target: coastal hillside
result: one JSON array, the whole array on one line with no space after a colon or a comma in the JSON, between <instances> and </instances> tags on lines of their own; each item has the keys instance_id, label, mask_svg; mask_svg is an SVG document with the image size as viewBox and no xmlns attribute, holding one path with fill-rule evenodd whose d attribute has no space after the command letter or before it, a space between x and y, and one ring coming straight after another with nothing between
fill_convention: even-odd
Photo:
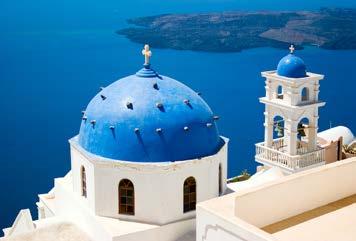
<instances>
[{"instance_id":1,"label":"coastal hillside","mask_svg":"<svg viewBox=\"0 0 356 241\"><path fill-rule=\"evenodd\" d=\"M250 48L263 47L267 47L286 48L291 42L298 46L309 45L315 45L327 49L356 49L356 9L323 8L318 11L307 11L285 12L271 11L249 12L232 12L197 14L170 14L129 19L127 22L134 26L123 29L117 31L118 34L125 36L134 42L141 43L150 43L153 47L160 48L169 48L181 50L188 50L218 52L235 52Z\"/></svg>"}]
</instances>

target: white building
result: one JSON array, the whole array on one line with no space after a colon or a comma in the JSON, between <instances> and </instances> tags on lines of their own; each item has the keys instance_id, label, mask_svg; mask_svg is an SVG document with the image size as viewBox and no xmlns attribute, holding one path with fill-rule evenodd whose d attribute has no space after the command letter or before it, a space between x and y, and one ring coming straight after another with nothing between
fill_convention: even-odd
<instances>
[{"instance_id":1,"label":"white building","mask_svg":"<svg viewBox=\"0 0 356 241\"><path fill-rule=\"evenodd\" d=\"M195 232L195 211L196 203L217 197L224 192L226 188L228 139L219 135L216 123L217 119L200 95L176 80L160 75L150 67L149 59L152 53L146 45L143 53L145 60L144 68L135 74L119 80L99 92L91 101L83 114L79 135L70 140L71 158L71 170L65 177L55 179L54 188L47 194L39 195L38 209L40 226L47 220L58 220L58 222L70 222L86 233L92 240L109 241L149 240L172 241Z\"/></svg>"},{"instance_id":2,"label":"white building","mask_svg":"<svg viewBox=\"0 0 356 241\"><path fill-rule=\"evenodd\" d=\"M266 96L260 99L261 103L265 104L265 139L263 143L256 144L256 161L268 167L278 166L287 174L298 172L324 164L324 150L317 145L318 117L319 119L318 108L326 104L323 102L319 101L319 81L323 79L323 75L306 72L306 66L303 60L294 54L294 47L290 46L291 53L280 60L276 71L272 71L262 72L262 76L266 78L265 84ZM274 139L274 130L277 131L278 136ZM302 138L305 134L307 132L308 139Z\"/></svg>"},{"instance_id":3,"label":"white building","mask_svg":"<svg viewBox=\"0 0 356 241\"><path fill-rule=\"evenodd\" d=\"M355 142L355 138L351 130L348 128L344 126L337 126L324 131L318 133L318 138L319 138L321 142L332 142L339 141L337 140L341 137L343 141L343 144L350 145L354 140Z\"/></svg>"},{"instance_id":4,"label":"white building","mask_svg":"<svg viewBox=\"0 0 356 241\"><path fill-rule=\"evenodd\" d=\"M348 159L290 175L262 185L220 197L198 204L197 209L197 236L196 241L326 241L354 241L356 236L355 224L356 220L356 158Z\"/></svg>"},{"instance_id":5,"label":"white building","mask_svg":"<svg viewBox=\"0 0 356 241\"><path fill-rule=\"evenodd\" d=\"M356 142L353 134L351 130L344 126L337 126L324 131L318 133L318 143L325 151L325 162L326 164L334 162L335 160L339 160L351 157L356 155L346 153L343 146L352 147L354 144L356 147Z\"/></svg>"}]
</instances>

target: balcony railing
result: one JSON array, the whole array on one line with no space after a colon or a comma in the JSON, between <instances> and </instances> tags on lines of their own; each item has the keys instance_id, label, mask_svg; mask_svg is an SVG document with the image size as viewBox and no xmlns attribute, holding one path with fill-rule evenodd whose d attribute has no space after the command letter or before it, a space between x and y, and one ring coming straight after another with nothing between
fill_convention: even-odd
<instances>
[{"instance_id":1,"label":"balcony railing","mask_svg":"<svg viewBox=\"0 0 356 241\"><path fill-rule=\"evenodd\" d=\"M283 139L275 139L271 148L265 146L265 142L256 144L256 161L263 163L267 163L279 166L286 169L291 172L300 171L309 167L314 166L321 165L325 163L324 154L324 149L319 148L314 151L308 151L306 145L302 142L298 142L297 151L297 155L292 156L284 152L285 147L284 144Z\"/></svg>"}]
</instances>

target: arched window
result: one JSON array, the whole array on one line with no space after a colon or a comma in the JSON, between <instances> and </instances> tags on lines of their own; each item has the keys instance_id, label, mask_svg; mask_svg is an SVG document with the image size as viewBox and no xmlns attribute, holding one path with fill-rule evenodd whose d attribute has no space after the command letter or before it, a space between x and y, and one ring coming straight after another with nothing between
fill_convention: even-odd
<instances>
[{"instance_id":1,"label":"arched window","mask_svg":"<svg viewBox=\"0 0 356 241\"><path fill-rule=\"evenodd\" d=\"M276 97L278 99L283 99L283 89L281 85L280 84L277 88Z\"/></svg>"},{"instance_id":2,"label":"arched window","mask_svg":"<svg viewBox=\"0 0 356 241\"><path fill-rule=\"evenodd\" d=\"M218 176L219 180L218 179L219 191L219 195L221 195L223 190L221 189L223 189L222 184L222 168L220 163L219 165L219 172Z\"/></svg>"},{"instance_id":3,"label":"arched window","mask_svg":"<svg viewBox=\"0 0 356 241\"><path fill-rule=\"evenodd\" d=\"M128 179L124 179L120 181L119 186L119 214L132 215L134 215L135 209L135 207L134 202L135 204L134 195L134 187L133 183L129 180Z\"/></svg>"},{"instance_id":4,"label":"arched window","mask_svg":"<svg viewBox=\"0 0 356 241\"><path fill-rule=\"evenodd\" d=\"M195 210L196 208L196 182L194 178L195 177L188 177L184 182L184 189L183 187L184 195L183 200L184 204L183 207L184 213Z\"/></svg>"},{"instance_id":5,"label":"arched window","mask_svg":"<svg viewBox=\"0 0 356 241\"><path fill-rule=\"evenodd\" d=\"M309 89L306 87L305 86L302 90L301 95L301 100L304 101L308 101L309 99Z\"/></svg>"},{"instance_id":6,"label":"arched window","mask_svg":"<svg viewBox=\"0 0 356 241\"><path fill-rule=\"evenodd\" d=\"M87 197L87 192L86 177L86 172L84 166L81 166L81 192L82 196Z\"/></svg>"}]
</instances>

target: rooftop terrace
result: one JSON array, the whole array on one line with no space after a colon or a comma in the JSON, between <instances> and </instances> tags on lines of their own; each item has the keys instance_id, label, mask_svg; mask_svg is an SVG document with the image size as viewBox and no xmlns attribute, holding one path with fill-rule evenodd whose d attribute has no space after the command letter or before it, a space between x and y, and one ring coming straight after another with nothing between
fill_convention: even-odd
<instances>
[{"instance_id":1,"label":"rooftop terrace","mask_svg":"<svg viewBox=\"0 0 356 241\"><path fill-rule=\"evenodd\" d=\"M345 207L350 206L351 207L350 212L355 206L356 208L355 202L356 204L356 195L352 195L352 196L341 199L335 202L330 203L314 209L305 212L297 215L264 227L261 229L269 233L273 234L300 224L305 222L322 216L326 214L331 213L340 209L344 209ZM355 236L356 238L356 234L355 232Z\"/></svg>"},{"instance_id":2,"label":"rooftop terrace","mask_svg":"<svg viewBox=\"0 0 356 241\"><path fill-rule=\"evenodd\" d=\"M219 233L221 238L221 231L226 233L227 240L270 241L274 240L283 241L354 241L356 236L356 230L355 226L356 220L356 157L323 166L281 178L263 185L234 193L221 198L207 201L198 205L197 218L197 240L214 240L214 233ZM213 228L204 219L212 220L216 224ZM220 226L221 230L217 231Z\"/></svg>"}]
</instances>

